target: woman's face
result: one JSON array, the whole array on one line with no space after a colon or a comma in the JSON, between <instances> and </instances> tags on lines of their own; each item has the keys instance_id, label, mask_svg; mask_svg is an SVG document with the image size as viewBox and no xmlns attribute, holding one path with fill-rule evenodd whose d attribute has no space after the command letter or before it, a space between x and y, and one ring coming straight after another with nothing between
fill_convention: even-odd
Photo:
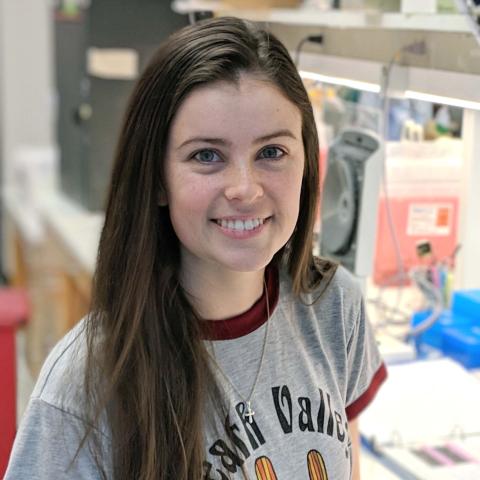
<instances>
[{"instance_id":1,"label":"woman's face","mask_svg":"<svg viewBox=\"0 0 480 480\"><path fill-rule=\"evenodd\" d=\"M188 95L177 112L170 129L165 168L166 194L160 203L168 205L172 224L181 244L181 268L183 274L200 273L202 269L223 269L246 272L262 270L291 237L297 221L304 164L301 112L274 85L250 75L243 75L238 83L218 82L197 88Z\"/></svg>"}]
</instances>

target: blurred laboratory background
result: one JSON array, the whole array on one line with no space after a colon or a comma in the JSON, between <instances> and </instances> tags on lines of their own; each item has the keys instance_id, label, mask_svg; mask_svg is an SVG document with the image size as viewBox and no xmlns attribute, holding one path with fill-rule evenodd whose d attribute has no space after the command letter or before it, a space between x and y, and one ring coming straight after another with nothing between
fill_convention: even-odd
<instances>
[{"instance_id":1,"label":"blurred laboratory background","mask_svg":"<svg viewBox=\"0 0 480 480\"><path fill-rule=\"evenodd\" d=\"M314 252L337 260L351 270L363 287L367 307L390 377L361 418L363 479L479 479L480 475L480 1L471 0L0 0L0 476L4 473L15 433L40 369L50 350L88 311L107 186L118 132L130 91L153 52L167 35L184 26L214 16L230 15L261 22L289 48L313 104L319 137L322 199L315 231Z\"/></svg>"}]
</instances>

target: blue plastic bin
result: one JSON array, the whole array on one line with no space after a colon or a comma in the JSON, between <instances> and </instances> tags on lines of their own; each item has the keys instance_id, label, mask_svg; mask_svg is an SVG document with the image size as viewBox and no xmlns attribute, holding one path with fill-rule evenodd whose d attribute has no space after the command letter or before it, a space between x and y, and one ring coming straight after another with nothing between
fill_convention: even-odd
<instances>
[{"instance_id":1,"label":"blue plastic bin","mask_svg":"<svg viewBox=\"0 0 480 480\"><path fill-rule=\"evenodd\" d=\"M462 328L447 328L444 333L443 338L443 350L446 355L456 360L462 364L467 368L480 368L480 326L476 325Z\"/></svg>"},{"instance_id":2,"label":"blue plastic bin","mask_svg":"<svg viewBox=\"0 0 480 480\"><path fill-rule=\"evenodd\" d=\"M455 326L460 328L470 326L472 325L472 320L469 318L458 314L454 314L449 310L444 310L437 321L427 330L415 338L417 349L419 349L421 343L425 343L440 350L443 350L443 337L445 329ZM414 314L411 321L412 327L414 327L422 323L431 315L432 311L430 310L424 310Z\"/></svg>"},{"instance_id":3,"label":"blue plastic bin","mask_svg":"<svg viewBox=\"0 0 480 480\"><path fill-rule=\"evenodd\" d=\"M476 289L472 289L470 290L465 290L457 291L453 292L451 308L453 313L466 316L472 319L472 321L480 323L480 290Z\"/></svg>"}]
</instances>

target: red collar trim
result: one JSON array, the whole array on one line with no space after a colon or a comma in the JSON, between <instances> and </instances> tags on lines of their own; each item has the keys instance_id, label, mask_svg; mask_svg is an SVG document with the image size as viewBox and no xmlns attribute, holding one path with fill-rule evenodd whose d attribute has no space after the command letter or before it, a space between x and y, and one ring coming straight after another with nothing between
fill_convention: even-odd
<instances>
[{"instance_id":1,"label":"red collar trim","mask_svg":"<svg viewBox=\"0 0 480 480\"><path fill-rule=\"evenodd\" d=\"M202 320L202 329L204 334L204 338L208 340L226 340L238 338L247 335L262 326L267 321L267 308L266 293L265 290L257 302L247 311L239 315L225 319L219 320ZM279 294L279 279L277 267L267 267L265 277L268 295L268 303L271 316L278 302Z\"/></svg>"}]
</instances>

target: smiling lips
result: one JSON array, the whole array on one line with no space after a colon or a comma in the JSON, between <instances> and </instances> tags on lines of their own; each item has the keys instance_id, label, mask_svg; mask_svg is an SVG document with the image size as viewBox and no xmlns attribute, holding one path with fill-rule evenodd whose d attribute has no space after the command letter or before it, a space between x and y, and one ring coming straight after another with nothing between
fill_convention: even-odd
<instances>
[{"instance_id":1,"label":"smiling lips","mask_svg":"<svg viewBox=\"0 0 480 480\"><path fill-rule=\"evenodd\" d=\"M240 231L249 230L253 230L257 228L264 223L265 219L261 218L253 218L245 220L235 219L228 219L230 220L222 219L216 219L215 222L222 227L231 230Z\"/></svg>"}]
</instances>

